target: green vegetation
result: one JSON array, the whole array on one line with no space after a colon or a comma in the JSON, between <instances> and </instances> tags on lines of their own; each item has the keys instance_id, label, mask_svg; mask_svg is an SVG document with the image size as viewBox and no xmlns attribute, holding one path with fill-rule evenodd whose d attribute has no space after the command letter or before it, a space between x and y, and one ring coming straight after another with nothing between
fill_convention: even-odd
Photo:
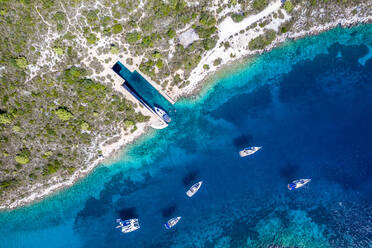
<instances>
[{"instance_id":1,"label":"green vegetation","mask_svg":"<svg viewBox=\"0 0 372 248\"><path fill-rule=\"evenodd\" d=\"M15 58L16 64L18 67L23 69L27 67L28 66L28 62L26 58L24 57L20 57L16 59Z\"/></svg>"},{"instance_id":2,"label":"green vegetation","mask_svg":"<svg viewBox=\"0 0 372 248\"><path fill-rule=\"evenodd\" d=\"M264 9L268 4L268 0L254 0L253 4L253 8L258 11L260 11Z\"/></svg>"},{"instance_id":3,"label":"green vegetation","mask_svg":"<svg viewBox=\"0 0 372 248\"><path fill-rule=\"evenodd\" d=\"M292 0L286 0L286 3L285 1L283 8L287 11L285 12L290 13L292 11L294 7L291 1Z\"/></svg>"},{"instance_id":4,"label":"green vegetation","mask_svg":"<svg viewBox=\"0 0 372 248\"><path fill-rule=\"evenodd\" d=\"M167 32L167 36L171 39L175 37L176 33L174 29L170 28Z\"/></svg>"},{"instance_id":5,"label":"green vegetation","mask_svg":"<svg viewBox=\"0 0 372 248\"><path fill-rule=\"evenodd\" d=\"M217 42L217 40L213 38L208 38L204 40L203 41L203 46L205 50L209 50L215 47L215 46Z\"/></svg>"},{"instance_id":6,"label":"green vegetation","mask_svg":"<svg viewBox=\"0 0 372 248\"><path fill-rule=\"evenodd\" d=\"M62 48L58 47L54 47L53 49L55 53L59 55L63 55L64 54L64 50Z\"/></svg>"},{"instance_id":7,"label":"green vegetation","mask_svg":"<svg viewBox=\"0 0 372 248\"><path fill-rule=\"evenodd\" d=\"M116 24L112 27L112 31L114 34L118 34L122 32L123 30L123 28L121 24Z\"/></svg>"},{"instance_id":8,"label":"green vegetation","mask_svg":"<svg viewBox=\"0 0 372 248\"><path fill-rule=\"evenodd\" d=\"M271 44L272 41L275 40L276 36L276 32L273 30L266 30L265 34L259 36L254 39L251 40L248 45L250 50L260 50L264 49L267 45Z\"/></svg>"},{"instance_id":9,"label":"green vegetation","mask_svg":"<svg viewBox=\"0 0 372 248\"><path fill-rule=\"evenodd\" d=\"M164 64L163 62L164 61L160 59L156 62L156 66L160 69L162 69Z\"/></svg>"},{"instance_id":10,"label":"green vegetation","mask_svg":"<svg viewBox=\"0 0 372 248\"><path fill-rule=\"evenodd\" d=\"M18 163L23 165L28 163L30 161L28 157L23 155L19 155L15 157L15 161Z\"/></svg>"},{"instance_id":11,"label":"green vegetation","mask_svg":"<svg viewBox=\"0 0 372 248\"><path fill-rule=\"evenodd\" d=\"M141 37L140 33L136 32L132 32L134 33L127 33L126 37L125 37L127 42L130 44L134 44L135 43L139 40L141 39Z\"/></svg>"},{"instance_id":12,"label":"green vegetation","mask_svg":"<svg viewBox=\"0 0 372 248\"><path fill-rule=\"evenodd\" d=\"M110 49L110 53L113 54L118 54L119 52L119 48L115 46L112 46Z\"/></svg>"},{"instance_id":13,"label":"green vegetation","mask_svg":"<svg viewBox=\"0 0 372 248\"><path fill-rule=\"evenodd\" d=\"M245 17L245 15L243 14L239 14L235 13L231 15L232 20L235 22L241 22Z\"/></svg>"},{"instance_id":14,"label":"green vegetation","mask_svg":"<svg viewBox=\"0 0 372 248\"><path fill-rule=\"evenodd\" d=\"M89 124L85 122L82 122L81 127L82 130L88 130L89 128Z\"/></svg>"},{"instance_id":15,"label":"green vegetation","mask_svg":"<svg viewBox=\"0 0 372 248\"><path fill-rule=\"evenodd\" d=\"M207 12L202 12L200 16L200 20L199 21L201 25L202 23L202 25L210 27L215 25L216 24L216 20L214 16Z\"/></svg>"},{"instance_id":16,"label":"green vegetation","mask_svg":"<svg viewBox=\"0 0 372 248\"><path fill-rule=\"evenodd\" d=\"M222 61L222 59L221 58L217 58L217 59L213 61L213 65L216 66L220 65Z\"/></svg>"},{"instance_id":17,"label":"green vegetation","mask_svg":"<svg viewBox=\"0 0 372 248\"><path fill-rule=\"evenodd\" d=\"M55 111L54 110L54 114L58 116L58 118L62 121L67 121L74 117L73 116L69 111L63 108L60 108Z\"/></svg>"},{"instance_id":18,"label":"green vegetation","mask_svg":"<svg viewBox=\"0 0 372 248\"><path fill-rule=\"evenodd\" d=\"M234 13L226 13L237 23L245 17L263 10L268 4L269 0L255 0L249 1L231 0L212 10L213 1L201 0L198 6L188 4L186 0L148 0L140 5L140 1L130 0L99 0L97 6L86 0L53 1L49 0L22 0L18 1L0 0L0 25L2 32L0 38L0 202L16 191L26 194L30 184L47 182L51 176L66 178L87 163L87 152L92 153L92 145L118 134L123 127L129 132L135 132L138 123L149 119L134 111L134 106L111 88L112 77L100 77L99 81L91 80L91 74L103 71L101 63L95 59L85 64L81 61L89 56L87 46L94 49L100 38L104 46L97 49L97 56L108 53L120 55L121 59L130 66L136 62L129 56L144 57L138 68L166 90L171 90L175 87L182 88L189 84L188 78L191 72L200 62L207 51L214 48L218 39L217 25L223 18L222 11L235 5ZM278 33L297 31L303 27L307 29L334 20L340 11L347 7L360 16L366 15L368 11L364 6L363 0L310 0L306 1L294 0L287 0L282 9L271 16L282 19L284 10L291 14L291 20L282 24ZM248 47L252 50L263 49L275 39L276 33L272 30L267 30L264 34L249 42ZM178 36L185 32L190 32L189 27L200 37L185 47L178 42ZM260 26L265 27L271 17L249 25L246 30ZM227 41L220 45L227 50L231 45ZM217 66L223 61L219 58L214 61L212 65ZM204 70L209 70L210 65L204 64ZM176 71L183 70L182 77ZM236 57L235 53L231 52L230 57ZM319 9L325 10L320 15ZM296 22L301 18L301 24Z\"/></svg>"},{"instance_id":19,"label":"green vegetation","mask_svg":"<svg viewBox=\"0 0 372 248\"><path fill-rule=\"evenodd\" d=\"M1 113L3 114L0 114L0 124L10 124L12 122L10 117L5 113Z\"/></svg>"},{"instance_id":20,"label":"green vegetation","mask_svg":"<svg viewBox=\"0 0 372 248\"><path fill-rule=\"evenodd\" d=\"M279 31L280 29L280 33L283 33L281 34L288 32L291 28L293 26L293 22L291 21L287 21L281 25Z\"/></svg>"}]
</instances>

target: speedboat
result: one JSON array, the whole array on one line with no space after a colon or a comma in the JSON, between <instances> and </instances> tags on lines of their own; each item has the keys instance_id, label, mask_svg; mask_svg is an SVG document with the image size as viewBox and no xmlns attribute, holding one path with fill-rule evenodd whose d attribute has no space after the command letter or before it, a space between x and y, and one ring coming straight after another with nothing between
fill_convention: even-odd
<instances>
[{"instance_id":1,"label":"speedboat","mask_svg":"<svg viewBox=\"0 0 372 248\"><path fill-rule=\"evenodd\" d=\"M304 186L312 180L310 179L301 179L297 180L294 180L292 183L288 184L288 189L291 190L297 189Z\"/></svg>"},{"instance_id":2,"label":"speedboat","mask_svg":"<svg viewBox=\"0 0 372 248\"><path fill-rule=\"evenodd\" d=\"M186 192L187 196L192 197L200 188L203 182L204 181L201 181L197 183L190 187L190 189Z\"/></svg>"},{"instance_id":3,"label":"speedboat","mask_svg":"<svg viewBox=\"0 0 372 248\"><path fill-rule=\"evenodd\" d=\"M248 156L253 154L262 148L263 147L248 147L246 148L245 148L239 152L240 157L243 157Z\"/></svg>"},{"instance_id":4,"label":"speedboat","mask_svg":"<svg viewBox=\"0 0 372 248\"><path fill-rule=\"evenodd\" d=\"M115 227L117 228L121 228L121 232L124 233L128 233L136 230L140 228L140 227L138 219L131 219L125 220L117 219L116 221L119 225Z\"/></svg>"},{"instance_id":5,"label":"speedboat","mask_svg":"<svg viewBox=\"0 0 372 248\"><path fill-rule=\"evenodd\" d=\"M165 228L168 229L172 228L172 227L178 223L181 218L180 216L178 217L176 217L172 218L164 224Z\"/></svg>"},{"instance_id":6,"label":"speedboat","mask_svg":"<svg viewBox=\"0 0 372 248\"><path fill-rule=\"evenodd\" d=\"M169 115L162 109L160 107L154 106L154 109L157 115L159 116L167 123L171 122L171 119Z\"/></svg>"}]
</instances>

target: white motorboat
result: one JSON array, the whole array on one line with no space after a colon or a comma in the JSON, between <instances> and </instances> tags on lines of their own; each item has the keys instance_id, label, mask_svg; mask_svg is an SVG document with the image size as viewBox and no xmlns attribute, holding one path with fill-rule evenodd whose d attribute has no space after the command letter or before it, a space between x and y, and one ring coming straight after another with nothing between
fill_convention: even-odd
<instances>
[{"instance_id":1,"label":"white motorboat","mask_svg":"<svg viewBox=\"0 0 372 248\"><path fill-rule=\"evenodd\" d=\"M157 115L159 116L167 123L171 122L171 118L170 117L164 110L159 107L154 106L154 109Z\"/></svg>"},{"instance_id":2,"label":"white motorboat","mask_svg":"<svg viewBox=\"0 0 372 248\"><path fill-rule=\"evenodd\" d=\"M248 156L253 154L262 148L263 147L248 147L246 148L245 148L239 152L240 157L243 157Z\"/></svg>"},{"instance_id":3,"label":"white motorboat","mask_svg":"<svg viewBox=\"0 0 372 248\"><path fill-rule=\"evenodd\" d=\"M172 227L178 223L181 218L180 216L178 217L176 217L172 218L164 224L165 228L168 229L172 228Z\"/></svg>"},{"instance_id":4,"label":"white motorboat","mask_svg":"<svg viewBox=\"0 0 372 248\"><path fill-rule=\"evenodd\" d=\"M204 181L201 181L197 183L190 187L190 189L186 192L187 196L192 197L200 188L203 182Z\"/></svg>"},{"instance_id":5,"label":"white motorboat","mask_svg":"<svg viewBox=\"0 0 372 248\"><path fill-rule=\"evenodd\" d=\"M294 180L292 183L288 184L288 189L291 190L297 189L304 186L312 180L310 179L301 179L297 180Z\"/></svg>"},{"instance_id":6,"label":"white motorboat","mask_svg":"<svg viewBox=\"0 0 372 248\"><path fill-rule=\"evenodd\" d=\"M128 233L136 230L140 228L139 222L138 219L131 219L125 220L117 219L116 222L120 224L115 228L121 228L121 232L124 233Z\"/></svg>"}]
</instances>

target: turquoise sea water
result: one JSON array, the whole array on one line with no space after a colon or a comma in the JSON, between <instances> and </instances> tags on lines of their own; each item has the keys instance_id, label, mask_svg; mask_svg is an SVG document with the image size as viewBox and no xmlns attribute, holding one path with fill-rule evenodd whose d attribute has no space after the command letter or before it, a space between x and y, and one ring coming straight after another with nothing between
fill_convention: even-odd
<instances>
[{"instance_id":1,"label":"turquoise sea water","mask_svg":"<svg viewBox=\"0 0 372 248\"><path fill-rule=\"evenodd\" d=\"M131 146L119 162L97 168L92 174L72 187L38 203L12 211L0 213L0 247L269 247L274 245L290 247L372 247L372 166L372 60L368 59L372 42L372 24L347 29L338 28L326 33L292 42L253 59L237 69L218 74L195 100L186 99L176 103L171 123L167 129L154 131ZM136 217L140 218L141 230L122 236L115 227L115 218ZM296 191L287 191L287 183L298 178L312 178L312 182L306 187ZM240 159L236 151L247 145L263 146L262 150L250 157ZM190 185L200 180L205 182L194 198L188 199L185 192ZM172 230L165 230L163 223L172 216L182 216L181 221Z\"/></svg>"}]
</instances>

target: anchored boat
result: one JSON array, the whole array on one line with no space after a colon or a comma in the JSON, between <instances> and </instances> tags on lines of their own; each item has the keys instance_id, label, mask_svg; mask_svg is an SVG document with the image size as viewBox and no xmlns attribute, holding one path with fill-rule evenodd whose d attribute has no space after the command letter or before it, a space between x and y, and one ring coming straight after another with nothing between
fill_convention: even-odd
<instances>
[{"instance_id":1,"label":"anchored boat","mask_svg":"<svg viewBox=\"0 0 372 248\"><path fill-rule=\"evenodd\" d=\"M291 190L297 189L304 186L312 180L310 179L301 179L297 180L294 180L292 183L288 184L288 189Z\"/></svg>"},{"instance_id":2,"label":"anchored boat","mask_svg":"<svg viewBox=\"0 0 372 248\"><path fill-rule=\"evenodd\" d=\"M154 106L154 109L157 115L159 116L167 123L171 122L171 119L169 115L162 109L160 107Z\"/></svg>"},{"instance_id":3,"label":"anchored boat","mask_svg":"<svg viewBox=\"0 0 372 248\"><path fill-rule=\"evenodd\" d=\"M204 181L201 181L197 183L190 187L190 189L186 192L187 196L192 197L200 188L203 182Z\"/></svg>"},{"instance_id":4,"label":"anchored boat","mask_svg":"<svg viewBox=\"0 0 372 248\"><path fill-rule=\"evenodd\" d=\"M120 224L115 228L121 228L121 232L124 233L128 233L136 230L140 228L139 222L138 219L131 219L125 220L117 219L116 222Z\"/></svg>"},{"instance_id":5,"label":"anchored boat","mask_svg":"<svg viewBox=\"0 0 372 248\"><path fill-rule=\"evenodd\" d=\"M248 156L253 154L262 148L263 147L248 147L246 148L245 148L239 152L240 157L243 157Z\"/></svg>"},{"instance_id":6,"label":"anchored boat","mask_svg":"<svg viewBox=\"0 0 372 248\"><path fill-rule=\"evenodd\" d=\"M178 217L176 217L172 218L164 224L165 228L168 229L172 228L174 226L178 223L181 218L180 216Z\"/></svg>"}]
</instances>

